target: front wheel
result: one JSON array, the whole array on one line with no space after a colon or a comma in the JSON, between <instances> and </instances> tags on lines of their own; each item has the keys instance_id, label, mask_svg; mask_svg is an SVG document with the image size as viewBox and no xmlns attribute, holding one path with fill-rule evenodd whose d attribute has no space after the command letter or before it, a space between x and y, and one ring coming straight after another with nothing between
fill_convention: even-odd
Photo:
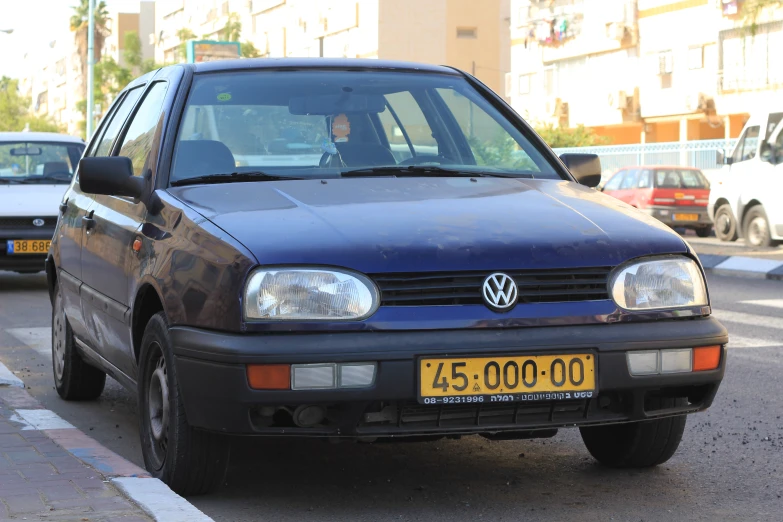
<instances>
[{"instance_id":1,"label":"front wheel","mask_svg":"<svg viewBox=\"0 0 783 522\"><path fill-rule=\"evenodd\" d=\"M75 343L73 334L65 312L64 303L59 286L57 284L52 313L52 361L54 382L56 391L61 398L67 400L90 400L98 398L101 394L105 385L106 374L97 368L86 363L78 352Z\"/></svg>"},{"instance_id":2,"label":"front wheel","mask_svg":"<svg viewBox=\"0 0 783 522\"><path fill-rule=\"evenodd\" d=\"M716 235L720 240L725 242L734 241L738 238L738 228L736 220L729 204L722 204L717 210L715 214L715 225L714 227Z\"/></svg>"},{"instance_id":3,"label":"front wheel","mask_svg":"<svg viewBox=\"0 0 783 522\"><path fill-rule=\"evenodd\" d=\"M173 490L181 495L198 495L206 493L222 483L228 466L230 447L228 438L217 434L194 430L187 422L183 401L179 392L172 347L164 314L160 312L152 317L146 327L142 340L139 369L140 436L145 467L151 475L162 480Z\"/></svg>"},{"instance_id":4,"label":"front wheel","mask_svg":"<svg viewBox=\"0 0 783 522\"><path fill-rule=\"evenodd\" d=\"M623 468L639 468L656 466L665 462L673 456L681 441L686 422L686 416L676 416L660 419L613 425L580 428L581 436L590 454L602 464L612 467Z\"/></svg>"}]
</instances>

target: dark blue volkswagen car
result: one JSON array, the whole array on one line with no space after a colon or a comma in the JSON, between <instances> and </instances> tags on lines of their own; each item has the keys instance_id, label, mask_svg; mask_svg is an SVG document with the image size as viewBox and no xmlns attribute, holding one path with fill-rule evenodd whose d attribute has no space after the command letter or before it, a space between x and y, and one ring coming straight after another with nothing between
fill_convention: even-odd
<instances>
[{"instance_id":1,"label":"dark blue volkswagen car","mask_svg":"<svg viewBox=\"0 0 783 522\"><path fill-rule=\"evenodd\" d=\"M182 494L203 493L222 479L228 462L230 435L273 436L418 440L473 434L495 439L550 437L560 428L578 426L589 452L606 466L653 466L669 459L681 441L686 415L710 406L724 374L727 332L712 316L703 270L690 246L655 219L593 189L601 175L597 156L555 154L505 102L469 74L447 67L381 61L268 59L171 66L143 76L124 88L91 140L66 195L46 266L53 305L53 356L56 390L66 400L94 399L101 394L107 373L138 394L142 448L147 469Z\"/></svg>"}]
</instances>

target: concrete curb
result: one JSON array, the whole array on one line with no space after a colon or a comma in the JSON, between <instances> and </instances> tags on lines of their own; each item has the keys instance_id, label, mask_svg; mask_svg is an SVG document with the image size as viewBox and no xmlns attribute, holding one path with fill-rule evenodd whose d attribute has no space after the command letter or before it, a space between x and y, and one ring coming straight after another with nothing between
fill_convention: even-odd
<instances>
[{"instance_id":1,"label":"concrete curb","mask_svg":"<svg viewBox=\"0 0 783 522\"><path fill-rule=\"evenodd\" d=\"M704 254L697 254L705 270L716 274L736 277L740 277L775 280L783 280L783 261L739 256L727 256Z\"/></svg>"},{"instance_id":2,"label":"concrete curb","mask_svg":"<svg viewBox=\"0 0 783 522\"><path fill-rule=\"evenodd\" d=\"M46 409L24 389L24 385L4 364L0 363L0 398L14 413L12 421L23 425L22 430L38 430L58 445L111 482L122 494L154 520L169 522L211 522L212 520L182 497L174 492L160 480L152 477L144 470L105 447L51 411Z\"/></svg>"}]
</instances>

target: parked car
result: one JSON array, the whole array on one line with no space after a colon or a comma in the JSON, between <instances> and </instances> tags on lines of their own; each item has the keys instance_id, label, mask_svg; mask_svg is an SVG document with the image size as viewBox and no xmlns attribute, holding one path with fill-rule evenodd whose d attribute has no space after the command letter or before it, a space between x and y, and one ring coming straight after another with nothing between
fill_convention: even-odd
<instances>
[{"instance_id":1,"label":"parked car","mask_svg":"<svg viewBox=\"0 0 783 522\"><path fill-rule=\"evenodd\" d=\"M0 136L0 270L13 271L23 273L36 273L44 270L44 264L57 221L58 207L67 188L84 149L84 142L79 138L53 133L25 132L2 132Z\"/></svg>"},{"instance_id":2,"label":"parked car","mask_svg":"<svg viewBox=\"0 0 783 522\"><path fill-rule=\"evenodd\" d=\"M107 373L138 394L141 445L146 468L181 494L203 493L222 480L229 455L229 435L307 437L370 441L390 437L401 440L476 434L492 439L551 437L560 428L578 426L590 454L608 466L649 467L669 460L681 441L686 416L711 405L724 373L727 332L712 315L703 271L693 250L666 226L594 190L602 172L596 155L556 155L504 101L470 75L447 67L373 60L286 59L229 61L170 66L136 79L122 91L95 133L66 196L46 268L53 307L53 360L55 389L66 400L93 399L101 394ZM238 140L210 132L205 113L221 121L226 106L253 117L231 120L241 141L250 137L264 144L293 127L324 152L308 165L237 164ZM411 157L397 162L391 146L406 143Z\"/></svg>"},{"instance_id":3,"label":"parked car","mask_svg":"<svg viewBox=\"0 0 783 522\"><path fill-rule=\"evenodd\" d=\"M773 246L783 243L783 108L782 110L752 114L731 154L722 159L726 166L720 172L716 173L708 206L710 217L714 220L716 236L724 241L733 241L742 236L749 245L758 247Z\"/></svg>"},{"instance_id":4,"label":"parked car","mask_svg":"<svg viewBox=\"0 0 783 522\"><path fill-rule=\"evenodd\" d=\"M621 169L607 181L602 191L654 217L669 226L694 230L699 237L708 237L712 231L712 222L707 210L710 188L709 182L699 169L689 167L669 166L641 166Z\"/></svg>"}]
</instances>

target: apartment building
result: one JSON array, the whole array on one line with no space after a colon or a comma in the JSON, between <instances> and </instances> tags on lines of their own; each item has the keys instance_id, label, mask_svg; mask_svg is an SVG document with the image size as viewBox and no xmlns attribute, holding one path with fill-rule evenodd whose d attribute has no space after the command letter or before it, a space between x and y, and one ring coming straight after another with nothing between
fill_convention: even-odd
<instances>
[{"instance_id":1,"label":"apartment building","mask_svg":"<svg viewBox=\"0 0 783 522\"><path fill-rule=\"evenodd\" d=\"M493 89L502 93L505 75L509 71L510 47L508 24L510 0L281 0L157 0L156 5L156 59L169 63L181 61L179 30L188 28L200 39L216 39L228 20L230 13L236 13L242 25L240 41L251 41L264 57L352 57L407 60L450 65L472 72Z\"/></svg>"},{"instance_id":2,"label":"apartment building","mask_svg":"<svg viewBox=\"0 0 783 522\"><path fill-rule=\"evenodd\" d=\"M69 21L64 19L62 28L56 34L50 35L51 40L47 49L43 54L28 57L31 65L29 75L24 81L24 85L31 99L33 111L39 115L48 115L56 122L64 127L67 133L77 135L81 132L79 124L84 119L77 107L78 102L84 99L86 76L82 73L81 61L74 34L69 27ZM153 58L154 21L154 1L141 1L139 5L139 10L130 12L109 8L108 35L105 40L102 50L102 58L112 58L123 66L124 62L123 52L125 35L129 31L135 31L140 37L142 44L142 55L144 59ZM97 107L97 116L108 107Z\"/></svg>"},{"instance_id":3,"label":"apartment building","mask_svg":"<svg viewBox=\"0 0 783 522\"><path fill-rule=\"evenodd\" d=\"M532 120L567 126L582 124L607 137L613 144L699 140L737 137L751 111L767 106L780 96L783 76L783 9L771 9L763 13L753 34L741 16L741 0L518 0L512 2L512 73L507 76L506 90L515 108Z\"/></svg>"}]
</instances>

